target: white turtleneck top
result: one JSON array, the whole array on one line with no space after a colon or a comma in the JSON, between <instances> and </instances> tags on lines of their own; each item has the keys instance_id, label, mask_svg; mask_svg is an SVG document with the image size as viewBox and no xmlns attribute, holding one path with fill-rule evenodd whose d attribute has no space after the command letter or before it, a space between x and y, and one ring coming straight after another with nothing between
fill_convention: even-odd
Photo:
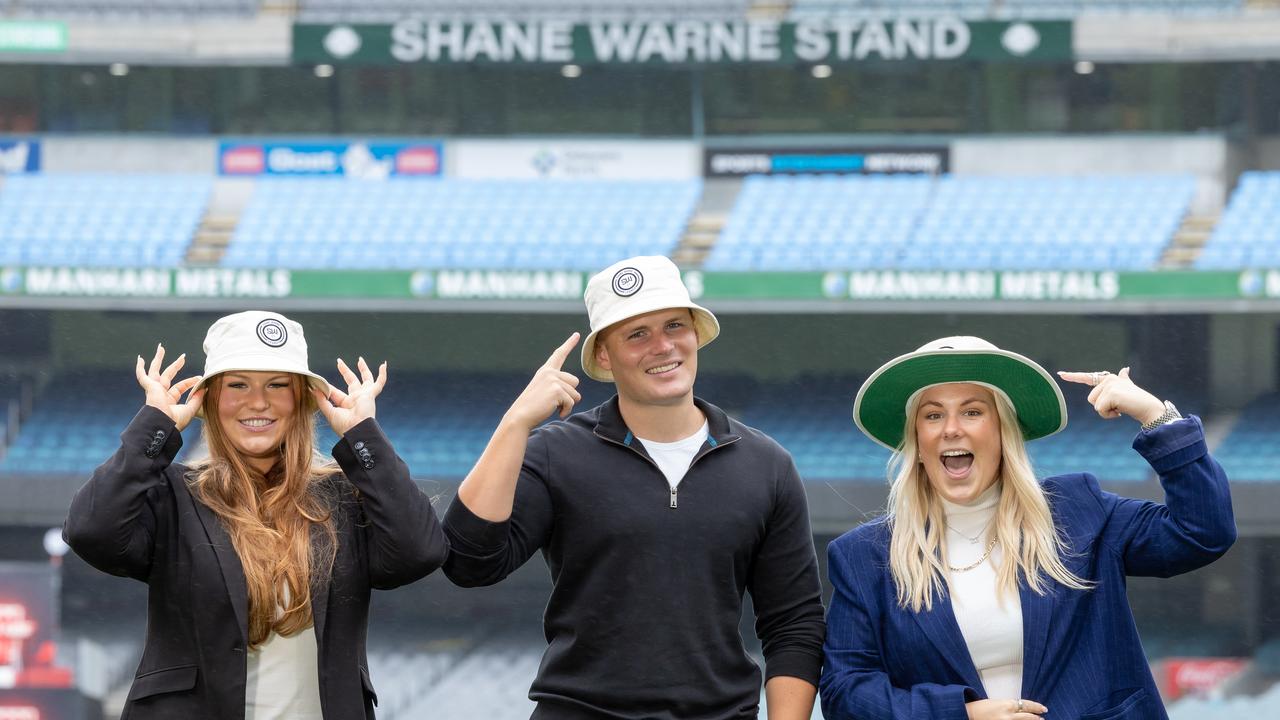
<instances>
[{"instance_id":1,"label":"white turtleneck top","mask_svg":"<svg viewBox=\"0 0 1280 720\"><path fill-rule=\"evenodd\" d=\"M1017 699L1022 697L1023 641L1022 613L1018 596L1000 598L997 593L995 571L1003 556L1001 545L996 545L987 559L973 569L963 572L950 572L950 594L955 617L988 697L994 699ZM959 505L940 498L946 515L946 541L949 565L954 568L964 568L979 560L994 535L994 517L1000 496L1000 487L998 483L984 492L971 505Z\"/></svg>"}]
</instances>

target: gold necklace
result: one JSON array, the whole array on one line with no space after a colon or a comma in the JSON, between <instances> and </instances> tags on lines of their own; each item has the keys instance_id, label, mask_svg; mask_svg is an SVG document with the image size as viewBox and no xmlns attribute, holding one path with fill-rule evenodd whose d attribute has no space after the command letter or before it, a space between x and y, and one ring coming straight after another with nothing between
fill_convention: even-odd
<instances>
[{"instance_id":1,"label":"gold necklace","mask_svg":"<svg viewBox=\"0 0 1280 720\"><path fill-rule=\"evenodd\" d=\"M972 564L959 568L948 565L949 570L953 572L967 572L981 565L989 556L997 542L997 540L993 538L988 544L985 551L979 559Z\"/></svg>"}]
</instances>

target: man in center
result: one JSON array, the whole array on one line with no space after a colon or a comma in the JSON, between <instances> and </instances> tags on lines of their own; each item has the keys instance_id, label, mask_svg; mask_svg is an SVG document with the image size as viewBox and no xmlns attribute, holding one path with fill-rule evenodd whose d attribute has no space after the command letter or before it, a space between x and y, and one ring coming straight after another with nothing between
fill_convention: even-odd
<instances>
[{"instance_id":1,"label":"man in center","mask_svg":"<svg viewBox=\"0 0 1280 720\"><path fill-rule=\"evenodd\" d=\"M821 666L824 623L818 572L803 486L789 454L769 437L728 417L723 410L693 395L699 349L717 337L720 324L710 312L692 302L675 265L663 256L625 259L592 277L584 294L592 330L582 347L582 364L587 376L616 385L617 395L594 409L569 415L579 396L576 377L561 368L578 341L577 332L555 350L503 417L481 457L461 485L443 523L452 547L444 572L456 584L469 587L497 583L541 549L554 582L543 623L549 645L530 691L536 719L714 720L758 717L761 675L743 645L739 629L745 591L751 593L765 661L766 698L770 720L809 719ZM540 425L556 409L565 420Z\"/></svg>"}]
</instances>

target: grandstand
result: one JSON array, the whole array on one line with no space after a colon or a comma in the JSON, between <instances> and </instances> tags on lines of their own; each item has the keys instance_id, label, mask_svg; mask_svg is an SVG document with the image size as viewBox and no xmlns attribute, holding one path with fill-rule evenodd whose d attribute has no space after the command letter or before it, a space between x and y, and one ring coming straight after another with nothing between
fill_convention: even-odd
<instances>
[{"instance_id":1,"label":"grandstand","mask_svg":"<svg viewBox=\"0 0 1280 720\"><path fill-rule=\"evenodd\" d=\"M388 359L392 382L378 401L378 421L442 513L507 407L554 344L585 325L580 298L586 275L628 254L671 255L725 332L699 355L698 393L788 449L805 483L816 547L885 509L888 452L857 433L850 416L855 389L886 358L944 334L977 334L1061 369L1132 367L1144 386L1204 419L1212 450L1232 479L1241 540L1220 563L1174 580L1133 579L1128 588L1146 651L1174 720L1272 716L1280 691L1280 564L1280 15L1272 0L604 0L208 0L0 0L0 493L0 558L48 563L40 537L63 520L70 495L111 452L141 400L131 358L160 341L199 370L201 337L214 316L265 306L303 321L316 370L334 380L332 357ZM538 630L550 580L536 558L497 588L461 591L439 576L373 598L368 667L383 719L529 717L527 690L546 644ZM400 61L376 33L406 18L572 24L578 46L607 23L651 23L690 34L778 23L780 59L568 60ZM74 669L77 692L102 704L101 717L118 716L141 653L146 588L59 558L57 664ZM1102 420L1070 386L1066 430L1028 446L1038 476L1091 471L1107 491L1158 500L1163 489L1131 447L1133 425ZM914 57L905 22L973 41L954 60ZM795 22L867 53L852 59L795 57ZM295 55L295 32L331 39L321 56ZM582 409L609 398L610 385L584 380ZM181 462L200 456L199 421L185 431ZM860 162L873 155L930 158L929 167ZM1043 58L1026 49L1057 30L1068 40ZM271 148L294 154L294 165L272 163ZM748 169L717 170L718 153ZM750 621L742 627L748 650L758 651ZM337 440L321 422L320 450ZM772 164L790 153L812 162Z\"/></svg>"},{"instance_id":2,"label":"grandstand","mask_svg":"<svg viewBox=\"0 0 1280 720\"><path fill-rule=\"evenodd\" d=\"M51 265L172 267L180 264L204 212L213 181L209 176L72 174L41 176L18 175L6 179L0 193L0 265Z\"/></svg>"},{"instance_id":3,"label":"grandstand","mask_svg":"<svg viewBox=\"0 0 1280 720\"><path fill-rule=\"evenodd\" d=\"M1280 172L1244 172L1237 188L1232 195L1226 211L1214 230L1213 234L1196 261L1197 267L1205 269L1264 267L1280 265Z\"/></svg>"},{"instance_id":4,"label":"grandstand","mask_svg":"<svg viewBox=\"0 0 1280 720\"><path fill-rule=\"evenodd\" d=\"M361 268L443 267L589 270L609 263L613 257L640 254L670 254L678 241L700 192L698 182L567 182L554 185L525 181L407 180L389 183L351 183L341 179L270 179L259 180L221 263L230 267Z\"/></svg>"}]
</instances>

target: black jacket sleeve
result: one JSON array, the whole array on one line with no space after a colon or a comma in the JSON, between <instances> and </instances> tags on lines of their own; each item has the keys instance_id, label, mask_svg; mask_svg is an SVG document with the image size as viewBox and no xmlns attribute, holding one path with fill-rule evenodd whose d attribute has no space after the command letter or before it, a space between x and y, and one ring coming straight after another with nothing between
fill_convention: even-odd
<instances>
[{"instance_id":1,"label":"black jacket sleeve","mask_svg":"<svg viewBox=\"0 0 1280 720\"><path fill-rule=\"evenodd\" d=\"M107 461L96 469L90 479L74 496L63 531L64 540L84 561L105 572L147 581L152 562L160 494L168 491L165 472L182 446L182 441L174 423L163 411L145 405L136 415L121 435L121 446Z\"/></svg>"},{"instance_id":2,"label":"black jacket sleeve","mask_svg":"<svg viewBox=\"0 0 1280 720\"><path fill-rule=\"evenodd\" d=\"M357 490L367 523L364 527L371 587L389 589L410 583L428 575L443 564L448 554L448 545L430 500L412 480L407 466L398 455L374 418L368 418L350 429L333 447L332 455Z\"/></svg>"},{"instance_id":3,"label":"black jacket sleeve","mask_svg":"<svg viewBox=\"0 0 1280 720\"><path fill-rule=\"evenodd\" d=\"M817 686L822 665L825 625L818 568L803 485L794 465L784 451L785 467L777 476L774 509L749 580L749 587L756 613L756 632L761 641L766 664L766 680L779 675L797 677Z\"/></svg>"},{"instance_id":4,"label":"black jacket sleeve","mask_svg":"<svg viewBox=\"0 0 1280 720\"><path fill-rule=\"evenodd\" d=\"M444 525L452 549L444 570L449 579L459 587L475 587L495 584L516 570L547 542L553 525L554 509L546 480L549 462L545 430L539 429L530 437L517 485L511 518L504 522L490 522L475 515L459 498L455 497L446 513Z\"/></svg>"}]
</instances>

